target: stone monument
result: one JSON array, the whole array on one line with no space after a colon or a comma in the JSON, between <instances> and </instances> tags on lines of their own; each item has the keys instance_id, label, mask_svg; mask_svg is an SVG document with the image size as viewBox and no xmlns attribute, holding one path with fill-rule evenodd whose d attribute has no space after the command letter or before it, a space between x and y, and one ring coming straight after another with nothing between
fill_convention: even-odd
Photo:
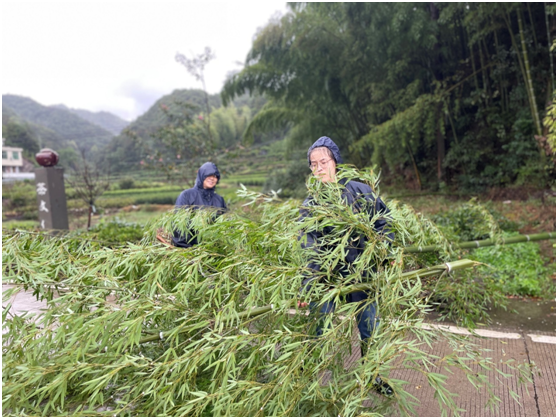
<instances>
[{"instance_id":1,"label":"stone monument","mask_svg":"<svg viewBox=\"0 0 558 419\"><path fill-rule=\"evenodd\" d=\"M40 228L44 230L69 230L66 197L64 183L64 169L55 167L59 159L58 153L50 149L46 148L41 150L35 155L36 160L42 167L35 169L35 178Z\"/></svg>"}]
</instances>

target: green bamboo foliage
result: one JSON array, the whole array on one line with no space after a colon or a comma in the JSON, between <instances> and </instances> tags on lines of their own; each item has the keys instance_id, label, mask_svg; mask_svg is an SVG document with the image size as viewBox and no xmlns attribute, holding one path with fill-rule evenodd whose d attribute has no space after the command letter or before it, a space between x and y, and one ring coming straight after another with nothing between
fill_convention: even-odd
<instances>
[{"instance_id":1,"label":"green bamboo foliage","mask_svg":"<svg viewBox=\"0 0 558 419\"><path fill-rule=\"evenodd\" d=\"M498 401L486 376L494 371L506 380L503 370L466 337L423 328L425 314L431 307L422 285L424 280L439 281L475 264L471 261L451 262L451 247L443 256L446 263L424 268L414 256L404 253L404 246L445 241L432 225L421 226L421 216L396 203L390 204L395 241L391 246L373 230L369 219L341 202L339 187L309 180L308 186L318 203L311 216L299 222L299 202L293 201L278 202L276 196L264 196L243 190L239 193L250 202L242 211L234 211L217 218L211 211L168 213L149 226L142 244L109 249L76 236L63 237L21 232L3 236L2 278L15 286L3 295L6 300L20 289L32 290L48 307L40 317L13 312L8 303L3 310L3 378L2 405L4 415L77 416L105 415L158 416L297 416L412 415L418 402L396 371L411 369L425 376L445 414L460 412L444 383L447 377L439 372L446 366L464 374L473 387L488 392L492 408ZM342 304L342 294L366 287L380 312L380 321L363 361L347 365L347 359L360 349L354 334L354 318L360 309L354 304ZM303 296L299 289L309 255L300 249L298 238L301 230L332 227L331 252L321 256L323 281ZM166 247L153 239L158 231L170 232L175 227L198 230L201 244L188 250ZM315 316L295 307L298 299L318 302L337 301L338 311L324 319L330 326L320 338L314 337ZM344 249L354 233L367 236L366 249L346 278L339 277L332 268L344 257ZM371 390L377 374L394 387L397 396L387 399ZM446 340L453 351L443 358L422 351L422 345ZM376 176L346 168L343 175L367 181L379 194ZM517 368L528 378L528 367L508 362L505 368Z\"/></svg>"}]
</instances>

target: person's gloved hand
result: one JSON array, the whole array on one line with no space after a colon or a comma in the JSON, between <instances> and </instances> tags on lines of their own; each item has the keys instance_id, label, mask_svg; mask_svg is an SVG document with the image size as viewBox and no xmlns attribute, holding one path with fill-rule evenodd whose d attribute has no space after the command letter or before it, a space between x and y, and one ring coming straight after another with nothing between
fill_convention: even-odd
<instances>
[{"instance_id":1,"label":"person's gloved hand","mask_svg":"<svg viewBox=\"0 0 558 419\"><path fill-rule=\"evenodd\" d=\"M308 306L309 304L307 302L303 302L299 300L297 302L297 307L300 308L304 308Z\"/></svg>"}]
</instances>

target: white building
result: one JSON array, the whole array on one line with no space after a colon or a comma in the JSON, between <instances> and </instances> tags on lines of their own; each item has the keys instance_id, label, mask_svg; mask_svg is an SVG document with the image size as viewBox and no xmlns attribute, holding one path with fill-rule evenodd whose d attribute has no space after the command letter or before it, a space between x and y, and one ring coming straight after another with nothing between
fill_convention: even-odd
<instances>
[{"instance_id":1,"label":"white building","mask_svg":"<svg viewBox=\"0 0 558 419\"><path fill-rule=\"evenodd\" d=\"M4 139L2 139L2 183L28 179L34 179L35 176L32 170L33 165L29 162L23 159L22 153L23 149L21 148L4 145Z\"/></svg>"},{"instance_id":2,"label":"white building","mask_svg":"<svg viewBox=\"0 0 558 419\"><path fill-rule=\"evenodd\" d=\"M2 139L2 173L21 173L23 165L22 148L7 146L4 145L4 139Z\"/></svg>"}]
</instances>

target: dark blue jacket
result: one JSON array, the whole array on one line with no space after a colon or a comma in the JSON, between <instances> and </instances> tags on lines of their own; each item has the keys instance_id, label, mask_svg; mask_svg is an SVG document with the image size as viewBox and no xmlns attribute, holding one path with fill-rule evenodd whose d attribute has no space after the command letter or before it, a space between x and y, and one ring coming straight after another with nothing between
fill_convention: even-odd
<instances>
[{"instance_id":1,"label":"dark blue jacket","mask_svg":"<svg viewBox=\"0 0 558 419\"><path fill-rule=\"evenodd\" d=\"M382 200L375 196L370 186L360 182L341 179L337 182L345 187L342 192L342 199L356 212L367 211L371 219L377 214L385 214L385 216L380 218L374 222L374 228L377 233L384 235L387 240L393 241L394 235L390 230L389 217L389 210ZM321 239L332 232L333 227L327 227L321 231L307 231L301 234L301 246L304 248L312 248L318 253L327 253L328 249L320 245ZM346 272L346 268L356 260L364 251L366 240L365 236L356 236L352 245L346 248L346 254L344 262L340 263L337 270ZM308 160L310 163L310 155L313 149L320 147L326 147L330 149L337 164L342 162L338 147L329 137L321 137L312 145L308 151ZM316 204L310 196L304 202L300 211L301 219L303 219L310 215L311 207ZM321 269L318 257L308 264L308 268L318 273ZM303 280L303 286L312 280L312 277L308 277Z\"/></svg>"},{"instance_id":2,"label":"dark blue jacket","mask_svg":"<svg viewBox=\"0 0 558 419\"><path fill-rule=\"evenodd\" d=\"M225 212L227 208L224 199L215 192L215 188L209 189L203 189L203 182L208 176L215 175L220 181L220 174L216 165L210 162L205 162L198 170L196 181L194 187L183 191L178 197L175 204L175 209L186 208L191 208L212 207L220 209L217 213L221 214ZM192 230L188 230L183 237L178 231L174 231L172 242L174 246L188 248L198 243L196 235Z\"/></svg>"}]
</instances>

